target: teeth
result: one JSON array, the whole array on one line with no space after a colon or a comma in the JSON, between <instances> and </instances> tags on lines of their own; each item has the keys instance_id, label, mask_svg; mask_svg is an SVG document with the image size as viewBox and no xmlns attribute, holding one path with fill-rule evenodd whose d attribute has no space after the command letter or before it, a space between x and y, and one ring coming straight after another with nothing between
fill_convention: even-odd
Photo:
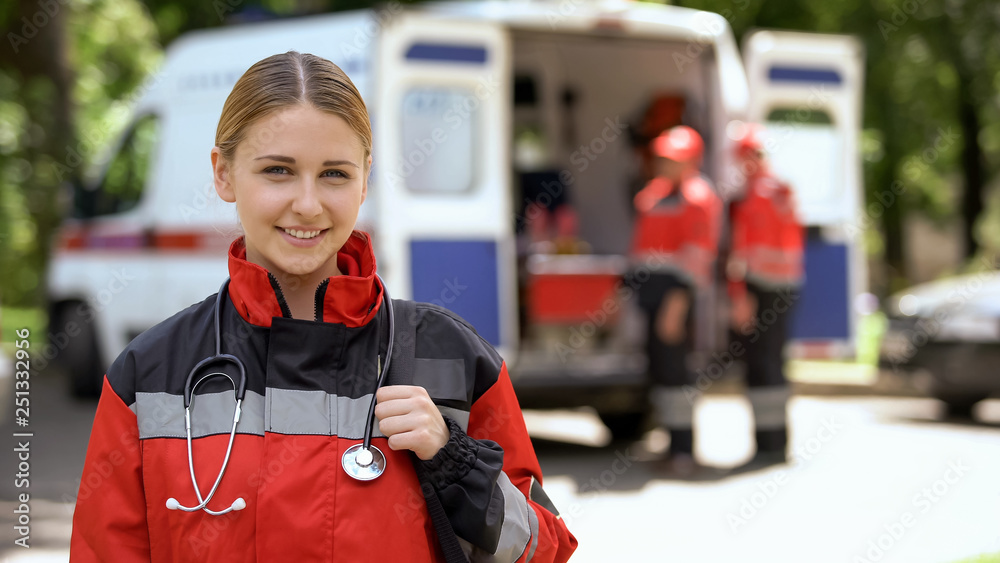
<instances>
[{"instance_id":1,"label":"teeth","mask_svg":"<svg viewBox=\"0 0 1000 563\"><path fill-rule=\"evenodd\" d=\"M300 239L308 239L313 238L317 236L322 232L321 230L313 231L304 231L298 230L282 229L290 235Z\"/></svg>"}]
</instances>

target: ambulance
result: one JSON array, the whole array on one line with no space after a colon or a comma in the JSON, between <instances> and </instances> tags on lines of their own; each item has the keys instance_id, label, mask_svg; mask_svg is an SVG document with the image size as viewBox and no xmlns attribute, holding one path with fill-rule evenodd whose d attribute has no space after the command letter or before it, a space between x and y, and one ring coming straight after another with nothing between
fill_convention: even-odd
<instances>
[{"instance_id":1,"label":"ambulance","mask_svg":"<svg viewBox=\"0 0 1000 563\"><path fill-rule=\"evenodd\" d=\"M632 197L643 181L643 153L650 122L688 124L700 132L707 144L703 170L725 199L738 193L742 181L733 157L732 126L750 120L769 125L768 148L777 173L793 185L809 228L806 284L797 307L794 352L802 356L851 357L857 321L851 302L866 288L859 224L862 189L858 150L864 52L855 38L762 30L749 34L740 52L725 14L640 2L565 0L558 1L450 2L405 6L391 1L375 9L237 25L188 33L169 46L161 69L140 89L129 124L88 183L75 187L73 216L61 227L47 282L51 305L50 344L45 356L69 373L76 394L96 393L104 371L133 336L216 291L227 275L225 250L239 233L234 207L215 196L209 157L221 108L234 83L252 63L290 49L329 58L348 73L368 104L375 134L369 198L362 207L358 226L372 234L380 272L396 297L439 303L462 316L507 359L523 407L593 407L618 436L635 432L648 409L642 322L631 287L623 283L633 222ZM703 367L725 346L724 279L699 292L696 363Z\"/></svg>"}]
</instances>

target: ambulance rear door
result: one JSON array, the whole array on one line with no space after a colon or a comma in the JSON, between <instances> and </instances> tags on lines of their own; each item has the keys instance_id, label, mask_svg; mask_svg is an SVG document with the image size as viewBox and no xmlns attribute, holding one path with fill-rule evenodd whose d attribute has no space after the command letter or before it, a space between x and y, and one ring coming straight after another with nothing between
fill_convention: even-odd
<instances>
[{"instance_id":1,"label":"ambulance rear door","mask_svg":"<svg viewBox=\"0 0 1000 563\"><path fill-rule=\"evenodd\" d=\"M859 148L863 86L864 51L856 37L761 30L751 33L744 39L743 52L750 92L748 118L767 127L766 151L777 176L789 182L796 194L800 215L808 229L805 260L806 282L795 305L791 331L792 355L811 357L853 357L858 315L854 306L860 293L866 292L867 276L861 237L863 188Z\"/></svg>"},{"instance_id":2,"label":"ambulance rear door","mask_svg":"<svg viewBox=\"0 0 1000 563\"><path fill-rule=\"evenodd\" d=\"M509 34L501 25L412 10L403 12L383 23L378 44L373 175L373 187L378 213L375 242L380 268L394 296L439 304L463 317L490 343L509 356L517 340L516 317L516 274L512 206L509 194L510 60Z\"/></svg>"}]
</instances>

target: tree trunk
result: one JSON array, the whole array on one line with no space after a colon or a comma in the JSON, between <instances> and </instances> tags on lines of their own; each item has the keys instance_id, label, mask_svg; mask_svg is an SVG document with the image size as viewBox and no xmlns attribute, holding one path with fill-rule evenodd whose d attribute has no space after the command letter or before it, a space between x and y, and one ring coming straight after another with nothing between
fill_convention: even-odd
<instances>
[{"instance_id":1,"label":"tree trunk","mask_svg":"<svg viewBox=\"0 0 1000 563\"><path fill-rule=\"evenodd\" d=\"M961 77L959 82L960 100L959 116L962 133L963 144L961 163L964 179L961 211L964 222L963 228L964 256L967 260L973 258L979 249L979 245L975 235L975 222L983 210L984 173L983 166L983 152L979 140L980 126L975 104L970 92L970 85Z\"/></svg>"},{"instance_id":2,"label":"tree trunk","mask_svg":"<svg viewBox=\"0 0 1000 563\"><path fill-rule=\"evenodd\" d=\"M0 50L0 65L13 70L20 83L19 102L25 106L32 127L40 131L37 142L24 143L22 156L33 166L32 173L21 187L35 227L35 246L25 260L38 276L38 285L24 297L22 305L40 305L45 302L44 283L53 235L61 220L61 213L57 206L59 190L79 174L79 170L67 163L67 148L74 145L72 86L72 77L66 57L66 23L70 6L60 2L40 3L35 0L18 0L16 7L8 6L7 29L2 32L10 47ZM46 82L51 88L39 88L39 82ZM47 90L48 96L36 94ZM51 163L56 163L54 171Z\"/></svg>"}]
</instances>

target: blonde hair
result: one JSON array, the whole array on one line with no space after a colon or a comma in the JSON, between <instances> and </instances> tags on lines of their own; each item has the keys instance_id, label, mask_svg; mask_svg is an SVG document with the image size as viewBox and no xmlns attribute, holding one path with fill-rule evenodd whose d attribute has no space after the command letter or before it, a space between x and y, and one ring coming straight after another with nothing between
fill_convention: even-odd
<instances>
[{"instance_id":1,"label":"blonde hair","mask_svg":"<svg viewBox=\"0 0 1000 563\"><path fill-rule=\"evenodd\" d=\"M356 132L364 151L364 173L368 173L368 159L372 150L372 137L370 121L366 106L358 90L344 71L331 61L314 55L289 51L268 57L252 65L236 82L223 107L217 129L215 142L226 161L233 162L237 146L246 139L248 128L258 120L276 111L299 104L306 104L342 118ZM264 131L261 136L274 133Z\"/></svg>"}]
</instances>

